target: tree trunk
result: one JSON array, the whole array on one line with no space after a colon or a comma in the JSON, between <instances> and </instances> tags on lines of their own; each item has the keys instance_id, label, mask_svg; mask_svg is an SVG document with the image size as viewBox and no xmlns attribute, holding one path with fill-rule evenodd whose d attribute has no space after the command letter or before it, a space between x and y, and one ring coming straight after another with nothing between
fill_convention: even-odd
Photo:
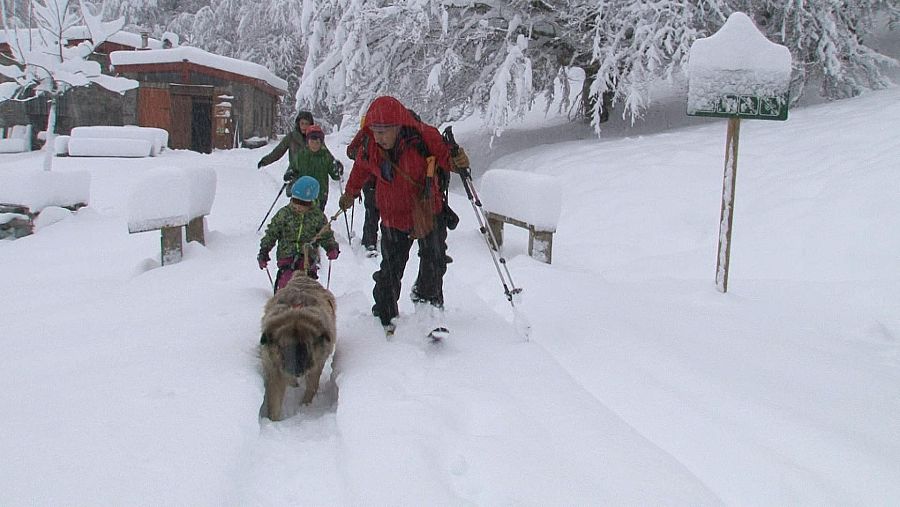
<instances>
[{"instance_id":1,"label":"tree trunk","mask_svg":"<svg viewBox=\"0 0 900 507\"><path fill-rule=\"evenodd\" d=\"M584 118L589 122L593 120L594 113L597 108L597 97L591 95L590 90L596 77L596 74L599 68L596 64L582 67L585 73L585 78L582 85L582 110ZM609 118L609 114L612 107L613 91L607 91L601 94L599 117L599 123L605 123Z\"/></svg>"},{"instance_id":2,"label":"tree trunk","mask_svg":"<svg viewBox=\"0 0 900 507\"><path fill-rule=\"evenodd\" d=\"M43 168L46 171L51 171L53 158L55 155L55 134L58 98L56 94L50 94L50 106L48 114L48 118L45 139L44 152L45 150Z\"/></svg>"}]
</instances>

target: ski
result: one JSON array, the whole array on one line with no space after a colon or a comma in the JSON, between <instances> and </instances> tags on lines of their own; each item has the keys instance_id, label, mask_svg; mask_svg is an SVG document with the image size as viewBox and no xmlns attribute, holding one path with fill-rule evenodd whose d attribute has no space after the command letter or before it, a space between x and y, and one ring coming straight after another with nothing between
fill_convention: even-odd
<instances>
[{"instance_id":1,"label":"ski","mask_svg":"<svg viewBox=\"0 0 900 507\"><path fill-rule=\"evenodd\" d=\"M429 332L427 336L433 342L440 342L449 337L450 331L445 327L437 327Z\"/></svg>"}]
</instances>

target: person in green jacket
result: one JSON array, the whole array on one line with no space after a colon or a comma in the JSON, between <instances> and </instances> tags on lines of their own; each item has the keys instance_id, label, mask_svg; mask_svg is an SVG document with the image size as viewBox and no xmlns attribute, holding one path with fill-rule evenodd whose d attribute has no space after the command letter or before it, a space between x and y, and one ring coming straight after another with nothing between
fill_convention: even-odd
<instances>
[{"instance_id":1,"label":"person in green jacket","mask_svg":"<svg viewBox=\"0 0 900 507\"><path fill-rule=\"evenodd\" d=\"M297 116L295 122L295 129L288 133L271 152L262 158L257 164L258 170L281 159L287 152L289 156L289 171L294 167L290 166L298 153L307 149L306 131L314 122L312 113L308 111L300 111ZM291 186L294 182L286 180L286 185L285 192L287 197L291 197Z\"/></svg>"},{"instance_id":2,"label":"person in green jacket","mask_svg":"<svg viewBox=\"0 0 900 507\"><path fill-rule=\"evenodd\" d=\"M319 184L318 207L324 211L328 198L328 178L339 182L343 168L341 163L335 159L328 149L324 145L324 131L317 125L312 125L306 129L307 149L302 150L291 156L291 163L284 179L291 185L302 176L310 176L316 179Z\"/></svg>"},{"instance_id":3,"label":"person in green jacket","mask_svg":"<svg viewBox=\"0 0 900 507\"><path fill-rule=\"evenodd\" d=\"M328 260L335 260L340 252L329 222L322 210L313 204L319 193L318 181L309 176L303 176L293 185L291 202L276 213L268 225L264 236L260 242L260 248L257 259L260 269L266 269L270 259L269 254L272 248L277 244L276 261L278 268L275 284L275 291L285 286L294 275L294 271L300 271L316 280L319 263L319 247L325 248Z\"/></svg>"}]
</instances>

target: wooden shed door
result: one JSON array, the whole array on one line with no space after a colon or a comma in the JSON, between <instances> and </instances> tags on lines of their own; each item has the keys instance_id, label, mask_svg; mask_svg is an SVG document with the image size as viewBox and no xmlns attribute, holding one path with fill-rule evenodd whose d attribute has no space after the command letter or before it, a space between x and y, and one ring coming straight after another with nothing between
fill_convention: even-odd
<instances>
[{"instance_id":1,"label":"wooden shed door","mask_svg":"<svg viewBox=\"0 0 900 507\"><path fill-rule=\"evenodd\" d=\"M160 88L141 87L138 91L138 125L146 127L155 127L164 129L170 132L172 127L170 95L168 89Z\"/></svg>"}]
</instances>

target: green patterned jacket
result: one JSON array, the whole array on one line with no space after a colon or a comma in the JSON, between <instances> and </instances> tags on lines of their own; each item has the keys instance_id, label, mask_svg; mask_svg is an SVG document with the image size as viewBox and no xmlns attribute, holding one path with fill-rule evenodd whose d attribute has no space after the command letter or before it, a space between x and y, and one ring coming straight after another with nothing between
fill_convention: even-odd
<instances>
[{"instance_id":1,"label":"green patterned jacket","mask_svg":"<svg viewBox=\"0 0 900 507\"><path fill-rule=\"evenodd\" d=\"M312 206L304 212L298 212L289 204L280 209L274 216L268 225L265 234L260 243L260 254L268 255L277 241L276 259L291 258L302 258L304 246L308 244L318 235L308 252L310 256L310 266L318 262L318 247L322 247L327 251L338 248L333 232L324 213L316 206Z\"/></svg>"}]
</instances>

